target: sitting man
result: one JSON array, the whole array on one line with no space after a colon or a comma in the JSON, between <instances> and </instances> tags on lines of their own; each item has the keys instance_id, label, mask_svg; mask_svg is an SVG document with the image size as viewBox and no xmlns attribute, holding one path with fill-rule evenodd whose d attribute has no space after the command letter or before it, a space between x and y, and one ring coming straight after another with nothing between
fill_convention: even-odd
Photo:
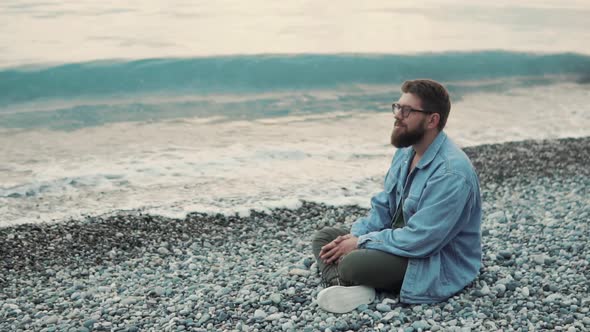
<instances>
[{"instance_id":1,"label":"sitting man","mask_svg":"<svg viewBox=\"0 0 590 332\"><path fill-rule=\"evenodd\" d=\"M372 198L370 213L353 223L350 231L328 227L316 232L311 245L324 283L330 286L319 293L317 300L319 306L326 311L340 313L352 311L359 305L371 303L375 297L375 289L398 293L402 303L431 303L444 301L473 281L479 271L482 256L481 241L481 201L478 177L468 157L447 136L443 130L449 114L451 105L448 93L442 85L432 80L415 80L403 82L401 99L392 105L395 121L390 143L397 148L384 182L384 190Z\"/></svg>"}]
</instances>

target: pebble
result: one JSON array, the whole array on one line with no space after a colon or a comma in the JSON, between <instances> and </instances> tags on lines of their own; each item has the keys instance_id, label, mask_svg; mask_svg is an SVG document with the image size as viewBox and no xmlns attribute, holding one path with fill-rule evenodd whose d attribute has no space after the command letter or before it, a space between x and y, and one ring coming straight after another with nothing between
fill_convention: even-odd
<instances>
[{"instance_id":1,"label":"pebble","mask_svg":"<svg viewBox=\"0 0 590 332\"><path fill-rule=\"evenodd\" d=\"M265 317L264 319L269 321L278 320L282 318L283 317L283 313L274 313Z\"/></svg>"},{"instance_id":2,"label":"pebble","mask_svg":"<svg viewBox=\"0 0 590 332\"><path fill-rule=\"evenodd\" d=\"M83 326L89 329L92 329L95 324L97 323L97 320L95 319L90 319L85 321L84 320Z\"/></svg>"},{"instance_id":3,"label":"pebble","mask_svg":"<svg viewBox=\"0 0 590 332\"><path fill-rule=\"evenodd\" d=\"M480 289L482 290L480 290L483 295L489 295L491 292L490 288L486 285L485 286Z\"/></svg>"},{"instance_id":4,"label":"pebble","mask_svg":"<svg viewBox=\"0 0 590 332\"><path fill-rule=\"evenodd\" d=\"M138 302L138 298L132 297L129 297L122 299L120 302L121 305L132 305L137 303Z\"/></svg>"},{"instance_id":5,"label":"pebble","mask_svg":"<svg viewBox=\"0 0 590 332\"><path fill-rule=\"evenodd\" d=\"M547 296L543 301L545 303L554 303L560 301L562 297L561 294L554 293Z\"/></svg>"},{"instance_id":6,"label":"pebble","mask_svg":"<svg viewBox=\"0 0 590 332\"><path fill-rule=\"evenodd\" d=\"M157 251L159 251L157 252L163 255L167 255L171 253L170 252L167 248L163 247L159 247Z\"/></svg>"},{"instance_id":7,"label":"pebble","mask_svg":"<svg viewBox=\"0 0 590 332\"><path fill-rule=\"evenodd\" d=\"M290 269L288 273L291 275L295 275L305 277L309 276L311 273L310 271L298 268Z\"/></svg>"},{"instance_id":8,"label":"pebble","mask_svg":"<svg viewBox=\"0 0 590 332\"><path fill-rule=\"evenodd\" d=\"M381 303L380 303L376 305L376 309L380 311L381 312L389 312L391 311L391 307L388 305Z\"/></svg>"},{"instance_id":9,"label":"pebble","mask_svg":"<svg viewBox=\"0 0 590 332\"><path fill-rule=\"evenodd\" d=\"M348 329L348 325L346 321L341 320L337 320L334 325L334 329L337 331L344 331Z\"/></svg>"},{"instance_id":10,"label":"pebble","mask_svg":"<svg viewBox=\"0 0 590 332\"><path fill-rule=\"evenodd\" d=\"M382 319L382 321L386 322L389 321L395 317L399 315L399 314L394 311L389 311Z\"/></svg>"},{"instance_id":11,"label":"pebble","mask_svg":"<svg viewBox=\"0 0 590 332\"><path fill-rule=\"evenodd\" d=\"M0 288L5 296L0 304L0 331L25 330L62 331L209 331L214 330L253 331L361 331L366 330L399 331L528 331L543 330L582 331L590 329L590 300L582 295L587 293L589 258L585 224L590 213L584 194L588 192L590 172L581 160L590 160L590 138L553 141L530 141L465 148L482 180L484 255L481 273L466 289L440 304L406 305L380 295L375 303L360 306L352 312L339 315L323 312L315 302L321 280L309 248L312 235L322 224L345 228L368 211L358 206L334 206L305 202L295 209L277 209L262 213L254 211L245 216L190 214L183 220L136 213L44 224L0 228L0 262L5 272L0 275Z\"/></svg>"},{"instance_id":12,"label":"pebble","mask_svg":"<svg viewBox=\"0 0 590 332\"><path fill-rule=\"evenodd\" d=\"M357 311L362 312L368 310L369 307L368 304L363 304L359 305L356 309Z\"/></svg>"},{"instance_id":13,"label":"pebble","mask_svg":"<svg viewBox=\"0 0 590 332\"><path fill-rule=\"evenodd\" d=\"M46 317L43 321L44 325L48 325L55 324L58 322L59 318L55 315L50 315L52 316L46 316Z\"/></svg>"},{"instance_id":14,"label":"pebble","mask_svg":"<svg viewBox=\"0 0 590 332\"><path fill-rule=\"evenodd\" d=\"M209 314L206 313L204 314L199 318L197 323L199 324L197 325L202 325L208 321L211 317Z\"/></svg>"},{"instance_id":15,"label":"pebble","mask_svg":"<svg viewBox=\"0 0 590 332\"><path fill-rule=\"evenodd\" d=\"M419 320L421 321L416 321L412 323L411 327L412 327L417 330L426 330L430 329L430 325L425 321L423 320Z\"/></svg>"},{"instance_id":16,"label":"pebble","mask_svg":"<svg viewBox=\"0 0 590 332\"><path fill-rule=\"evenodd\" d=\"M506 286L503 284L498 284L494 286L494 289L497 293L502 294L506 291Z\"/></svg>"},{"instance_id":17,"label":"pebble","mask_svg":"<svg viewBox=\"0 0 590 332\"><path fill-rule=\"evenodd\" d=\"M265 319L267 316L266 312L263 310L262 310L259 309L254 312L254 319L259 320Z\"/></svg>"},{"instance_id":18,"label":"pebble","mask_svg":"<svg viewBox=\"0 0 590 332\"><path fill-rule=\"evenodd\" d=\"M276 304L280 304L282 299L281 295L278 293L274 293L270 295L269 298L270 299L272 303Z\"/></svg>"},{"instance_id":19,"label":"pebble","mask_svg":"<svg viewBox=\"0 0 590 332\"><path fill-rule=\"evenodd\" d=\"M293 321L289 320L281 325L281 329L284 331L294 330L293 329L295 328L295 324L294 326Z\"/></svg>"},{"instance_id":20,"label":"pebble","mask_svg":"<svg viewBox=\"0 0 590 332\"><path fill-rule=\"evenodd\" d=\"M545 264L546 258L547 258L545 254L541 254L537 255L533 255L532 258L533 262L537 264L541 265Z\"/></svg>"},{"instance_id":21,"label":"pebble","mask_svg":"<svg viewBox=\"0 0 590 332\"><path fill-rule=\"evenodd\" d=\"M507 221L506 215L505 215L504 211L498 211L491 213L488 217L489 219L498 223L506 223Z\"/></svg>"}]
</instances>

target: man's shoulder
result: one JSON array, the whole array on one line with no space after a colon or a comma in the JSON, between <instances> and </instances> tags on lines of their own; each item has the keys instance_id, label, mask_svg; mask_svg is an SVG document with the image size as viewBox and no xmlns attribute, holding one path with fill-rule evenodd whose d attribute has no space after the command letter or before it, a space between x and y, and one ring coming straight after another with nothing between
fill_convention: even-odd
<instances>
[{"instance_id":1,"label":"man's shoulder","mask_svg":"<svg viewBox=\"0 0 590 332\"><path fill-rule=\"evenodd\" d=\"M436 158L439 164L438 171L440 173L456 174L470 179L476 174L475 170L469 158L461 148L450 139L447 139L441 147Z\"/></svg>"}]
</instances>

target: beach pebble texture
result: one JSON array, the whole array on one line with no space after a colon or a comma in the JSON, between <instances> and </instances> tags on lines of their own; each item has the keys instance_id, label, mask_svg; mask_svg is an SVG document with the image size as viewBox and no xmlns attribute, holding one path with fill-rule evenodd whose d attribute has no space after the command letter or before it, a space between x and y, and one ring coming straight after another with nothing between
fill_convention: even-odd
<instances>
[{"instance_id":1,"label":"beach pebble texture","mask_svg":"<svg viewBox=\"0 0 590 332\"><path fill-rule=\"evenodd\" d=\"M394 294L379 293L374 302L342 315L327 313L318 308L315 297L321 289L317 267L311 254L310 239L315 231L326 226L348 227L368 210L354 206L334 207L307 202L295 210L277 209L269 213L252 212L248 217L213 215L194 213L181 220L136 213L106 217L91 217L51 224L29 224L0 228L0 331L391 331L478 331L483 330L528 331L543 330L590 331L590 250L589 246L590 186L590 138L516 142L465 148L480 176L484 211L482 228L484 256L480 276L463 291L442 303L423 305L402 305Z\"/></svg>"}]
</instances>

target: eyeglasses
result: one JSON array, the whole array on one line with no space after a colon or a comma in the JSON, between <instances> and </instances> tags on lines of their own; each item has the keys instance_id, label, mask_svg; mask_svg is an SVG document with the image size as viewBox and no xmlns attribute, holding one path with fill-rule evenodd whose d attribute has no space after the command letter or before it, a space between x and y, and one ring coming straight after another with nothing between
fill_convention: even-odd
<instances>
[{"instance_id":1,"label":"eyeglasses","mask_svg":"<svg viewBox=\"0 0 590 332\"><path fill-rule=\"evenodd\" d=\"M431 114L436 112L429 111L425 110L418 110L406 105L401 105L398 103L393 103L392 106L392 111L395 117L401 114L402 119L403 118L407 118L410 114L412 112L417 112Z\"/></svg>"}]
</instances>

